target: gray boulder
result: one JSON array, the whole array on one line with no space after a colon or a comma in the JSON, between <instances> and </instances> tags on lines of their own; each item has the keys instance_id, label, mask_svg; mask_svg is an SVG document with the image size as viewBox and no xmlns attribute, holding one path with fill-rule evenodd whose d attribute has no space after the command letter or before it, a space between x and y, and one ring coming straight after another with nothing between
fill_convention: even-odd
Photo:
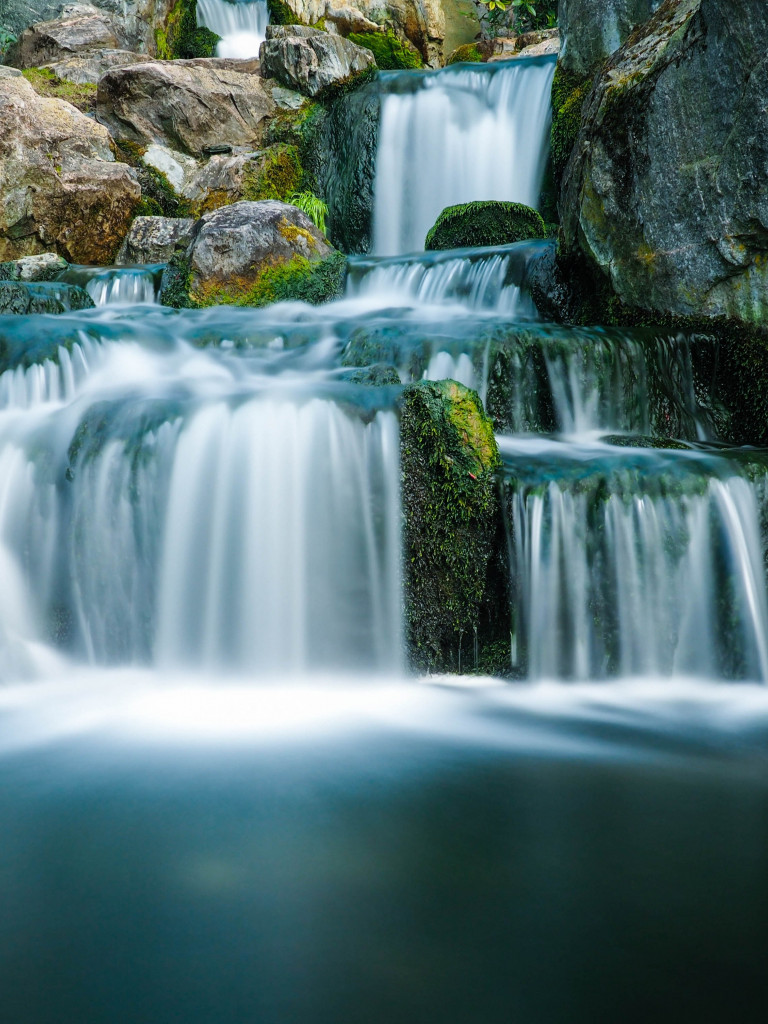
<instances>
[{"instance_id":1,"label":"gray boulder","mask_svg":"<svg viewBox=\"0 0 768 1024\"><path fill-rule=\"evenodd\" d=\"M155 216L141 216L135 218L117 256L116 263L120 265L132 265L168 262L178 245L189 244L195 221L191 218L174 218Z\"/></svg>"},{"instance_id":2,"label":"gray boulder","mask_svg":"<svg viewBox=\"0 0 768 1024\"><path fill-rule=\"evenodd\" d=\"M0 281L0 314L26 315L31 314L55 314L94 307L94 302L84 289L76 285L56 283L28 283Z\"/></svg>"},{"instance_id":3,"label":"gray boulder","mask_svg":"<svg viewBox=\"0 0 768 1024\"><path fill-rule=\"evenodd\" d=\"M768 317L768 64L765 45L768 34L768 4L751 0L667 0L645 27L608 61L586 102L581 129L565 175L560 203L565 241L570 251L583 253L626 305L684 315L733 318L747 322L765 322Z\"/></svg>"},{"instance_id":4,"label":"gray boulder","mask_svg":"<svg viewBox=\"0 0 768 1024\"><path fill-rule=\"evenodd\" d=\"M100 49L70 56L58 61L44 65L46 69L52 72L58 80L71 82L76 84L97 83L108 71L138 63L145 63L152 60L150 56L117 49Z\"/></svg>"},{"instance_id":5,"label":"gray boulder","mask_svg":"<svg viewBox=\"0 0 768 1024\"><path fill-rule=\"evenodd\" d=\"M24 31L8 54L7 63L22 68L37 67L69 57L80 52L101 48L118 49L124 44L118 23L111 16L90 5L72 4L65 7L61 17L51 21L36 24Z\"/></svg>"},{"instance_id":6,"label":"gray boulder","mask_svg":"<svg viewBox=\"0 0 768 1024\"><path fill-rule=\"evenodd\" d=\"M49 281L54 279L69 267L67 261L55 253L50 252L22 258L17 260L0 263L0 280L30 282Z\"/></svg>"},{"instance_id":7,"label":"gray boulder","mask_svg":"<svg viewBox=\"0 0 768 1024\"><path fill-rule=\"evenodd\" d=\"M646 22L661 5L662 0L559 0L559 22L562 44L560 59L565 69L584 76L590 73L625 42L633 30Z\"/></svg>"},{"instance_id":8,"label":"gray boulder","mask_svg":"<svg viewBox=\"0 0 768 1024\"><path fill-rule=\"evenodd\" d=\"M267 38L260 48L260 59L263 76L274 78L284 86L313 98L352 81L364 72L376 67L375 59L371 51L340 36L301 26L268 26Z\"/></svg>"},{"instance_id":9,"label":"gray boulder","mask_svg":"<svg viewBox=\"0 0 768 1024\"><path fill-rule=\"evenodd\" d=\"M253 63L230 61L179 60L139 64L110 71L99 82L97 98L97 118L111 130L115 138L145 146L156 144L196 157L201 157L206 149L225 143L233 146L254 147L259 142L266 120L275 111L275 103L264 89L260 75L253 73Z\"/></svg>"},{"instance_id":10,"label":"gray boulder","mask_svg":"<svg viewBox=\"0 0 768 1024\"><path fill-rule=\"evenodd\" d=\"M183 258L173 260L163 279L161 299L165 304L206 306L224 303L259 306L290 299L319 303L340 293L346 258L336 251L310 219L296 207L274 200L258 202L242 201L208 213L197 223L192 240Z\"/></svg>"}]
</instances>

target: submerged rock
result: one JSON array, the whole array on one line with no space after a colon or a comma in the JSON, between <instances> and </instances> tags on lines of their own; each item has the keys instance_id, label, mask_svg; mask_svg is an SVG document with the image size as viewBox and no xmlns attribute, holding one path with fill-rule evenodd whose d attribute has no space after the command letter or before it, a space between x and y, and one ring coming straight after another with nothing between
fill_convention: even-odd
<instances>
[{"instance_id":1,"label":"submerged rock","mask_svg":"<svg viewBox=\"0 0 768 1024\"><path fill-rule=\"evenodd\" d=\"M64 312L80 310L94 307L94 302L84 289L76 285L53 283L24 283L16 281L0 281L0 314L26 315L31 314L59 314Z\"/></svg>"},{"instance_id":2,"label":"submerged rock","mask_svg":"<svg viewBox=\"0 0 768 1024\"><path fill-rule=\"evenodd\" d=\"M0 260L9 260L54 250L71 262L90 264L110 264L131 220L142 193L131 168L115 162L108 130L64 101L40 97L24 78L4 78L0 78L0 197Z\"/></svg>"},{"instance_id":3,"label":"submerged rock","mask_svg":"<svg viewBox=\"0 0 768 1024\"><path fill-rule=\"evenodd\" d=\"M5 281L37 282L42 281L51 281L68 268L68 262L57 254L48 252L15 260L0 263L0 280Z\"/></svg>"},{"instance_id":4,"label":"submerged rock","mask_svg":"<svg viewBox=\"0 0 768 1024\"><path fill-rule=\"evenodd\" d=\"M173 255L177 247L189 242L195 222L192 218L173 218L157 216L140 216L135 218L117 256L116 263L120 265L132 265L167 262Z\"/></svg>"},{"instance_id":5,"label":"submerged rock","mask_svg":"<svg viewBox=\"0 0 768 1024\"><path fill-rule=\"evenodd\" d=\"M97 117L117 139L144 146L156 144L199 158L207 148L225 143L232 146L253 147L258 144L267 119L274 113L275 103L265 89L252 61L214 60L197 59L145 63L113 70L99 81L97 100Z\"/></svg>"},{"instance_id":6,"label":"submerged rock","mask_svg":"<svg viewBox=\"0 0 768 1024\"><path fill-rule=\"evenodd\" d=\"M573 253L582 253L612 293L626 306L686 316L727 317L743 322L764 323L768 313L768 87L765 71L765 41L768 36L768 5L747 0L669 0L604 66L585 104L581 130L565 174L561 198L561 214L566 245Z\"/></svg>"},{"instance_id":7,"label":"submerged rock","mask_svg":"<svg viewBox=\"0 0 768 1024\"><path fill-rule=\"evenodd\" d=\"M261 45L260 60L263 75L277 79L284 86L314 98L351 82L362 74L377 67L371 51L340 36L301 26L268 26L266 41Z\"/></svg>"},{"instance_id":8,"label":"submerged rock","mask_svg":"<svg viewBox=\"0 0 768 1024\"><path fill-rule=\"evenodd\" d=\"M164 275L161 296L162 304L203 306L226 304L261 306L286 299L320 303L340 294L345 268L346 258L333 248L309 218L298 208L282 202L269 200L260 202L242 201L219 209L202 217L195 228L192 240L185 254L176 256Z\"/></svg>"},{"instance_id":9,"label":"submerged rock","mask_svg":"<svg viewBox=\"0 0 768 1024\"><path fill-rule=\"evenodd\" d=\"M443 250L481 246L495 246L546 237L546 228L540 214L531 208L521 204L497 201L482 201L448 207L440 215L428 234L425 243L426 250Z\"/></svg>"},{"instance_id":10,"label":"submerged rock","mask_svg":"<svg viewBox=\"0 0 768 1024\"><path fill-rule=\"evenodd\" d=\"M497 671L509 670L509 624L505 609L505 571L497 560L504 548L502 519L496 480L501 461L491 421L487 417L477 394L455 381L421 381L404 389L401 416L401 451L407 644L414 669L439 672L473 669L475 637L478 644L478 667L490 667L495 647L505 653L493 668Z\"/></svg>"}]
</instances>

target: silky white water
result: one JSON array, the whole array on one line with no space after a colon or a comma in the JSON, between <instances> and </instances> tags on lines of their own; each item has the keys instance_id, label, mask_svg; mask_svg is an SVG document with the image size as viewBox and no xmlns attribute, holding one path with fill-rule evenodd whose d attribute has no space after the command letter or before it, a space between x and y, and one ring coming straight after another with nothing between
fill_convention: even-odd
<instances>
[{"instance_id":1,"label":"silky white water","mask_svg":"<svg viewBox=\"0 0 768 1024\"><path fill-rule=\"evenodd\" d=\"M426 235L445 206L481 200L509 200L537 208L548 155L551 87L555 61L535 59L468 67L463 65L425 74L394 73L381 76L382 88L381 112L374 184L373 252L385 256L423 250Z\"/></svg>"},{"instance_id":2,"label":"silky white water","mask_svg":"<svg viewBox=\"0 0 768 1024\"><path fill-rule=\"evenodd\" d=\"M228 2L228 0L197 0L197 22L199 26L207 28L220 37L216 50L217 57L243 59L258 57L260 44L264 41L266 27L269 21L269 14L265 0L253 0L253 2Z\"/></svg>"}]
</instances>

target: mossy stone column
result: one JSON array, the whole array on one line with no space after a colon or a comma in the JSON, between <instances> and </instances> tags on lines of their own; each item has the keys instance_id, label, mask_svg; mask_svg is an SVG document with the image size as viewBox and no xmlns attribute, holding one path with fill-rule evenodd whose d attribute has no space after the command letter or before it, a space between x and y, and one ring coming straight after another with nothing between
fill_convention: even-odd
<instances>
[{"instance_id":1,"label":"mossy stone column","mask_svg":"<svg viewBox=\"0 0 768 1024\"><path fill-rule=\"evenodd\" d=\"M436 382L421 381L404 389L401 411L401 453L404 529L406 633L411 665L418 671L451 672L493 668L487 655L499 636L508 635L504 590L503 573L498 571L499 550L504 548L496 476L501 460L491 424L476 393L453 380Z\"/></svg>"}]
</instances>

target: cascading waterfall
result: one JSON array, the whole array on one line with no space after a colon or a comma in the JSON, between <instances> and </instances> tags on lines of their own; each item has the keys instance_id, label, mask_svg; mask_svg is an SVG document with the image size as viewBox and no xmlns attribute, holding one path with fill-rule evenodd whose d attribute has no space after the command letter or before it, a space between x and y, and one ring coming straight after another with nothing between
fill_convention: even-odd
<instances>
[{"instance_id":1,"label":"cascading waterfall","mask_svg":"<svg viewBox=\"0 0 768 1024\"><path fill-rule=\"evenodd\" d=\"M86 290L97 306L114 305L129 305L156 304L163 264L128 267L85 267L73 266L60 275L59 280L66 283L78 285Z\"/></svg>"},{"instance_id":2,"label":"cascading waterfall","mask_svg":"<svg viewBox=\"0 0 768 1024\"><path fill-rule=\"evenodd\" d=\"M264 39L269 16L266 0L250 0L250 2L237 2L237 0L197 0L197 21L199 26L207 28L220 37L216 52L218 57L242 59L257 57L259 53L259 48Z\"/></svg>"},{"instance_id":3,"label":"cascading waterfall","mask_svg":"<svg viewBox=\"0 0 768 1024\"><path fill-rule=\"evenodd\" d=\"M551 86L556 62L546 57L470 67L460 65L437 72L381 74L382 101L374 184L374 253L389 256L422 250L427 232L446 206L478 200L509 200L537 208L548 155Z\"/></svg>"}]
</instances>

